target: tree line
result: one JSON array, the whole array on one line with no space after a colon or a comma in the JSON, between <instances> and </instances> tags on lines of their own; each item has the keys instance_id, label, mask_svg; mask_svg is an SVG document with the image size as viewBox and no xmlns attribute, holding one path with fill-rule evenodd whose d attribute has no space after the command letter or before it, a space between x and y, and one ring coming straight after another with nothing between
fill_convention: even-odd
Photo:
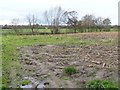
<instances>
[{"instance_id":1,"label":"tree line","mask_svg":"<svg viewBox=\"0 0 120 90\"><path fill-rule=\"evenodd\" d=\"M17 18L12 19L11 23L12 23L11 29L12 28L17 34L18 32L18 28L22 27L26 28L30 28L30 29L33 35L34 33L35 35L35 31L34 30L39 27L39 28L41 27L45 28L46 27L50 29L52 35L53 34L58 34L61 28L62 27L63 27L69 30L74 30L74 33L79 32L85 32L100 31L100 32L103 31L110 31L111 25L111 21L109 18L97 17L93 16L95 15L91 15L87 14L80 19L81 20L77 19L80 17L78 17L79 15L77 11L68 11L64 10L59 6L52 8L48 10L47 10L43 13L43 17L45 21L48 24L43 26L45 27L41 26L43 25L40 26L38 22L40 22L40 21L34 14L28 15L26 16L26 20L28 24L27 26L22 25L18 25L19 23L19 19Z\"/></svg>"}]
</instances>

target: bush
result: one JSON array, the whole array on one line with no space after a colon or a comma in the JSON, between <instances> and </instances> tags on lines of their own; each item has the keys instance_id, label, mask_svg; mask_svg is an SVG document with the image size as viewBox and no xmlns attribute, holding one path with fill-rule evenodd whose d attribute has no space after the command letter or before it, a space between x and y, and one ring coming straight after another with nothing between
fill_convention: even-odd
<instances>
[{"instance_id":1,"label":"bush","mask_svg":"<svg viewBox=\"0 0 120 90\"><path fill-rule=\"evenodd\" d=\"M69 67L71 66L64 68L64 73L69 74L67 75L71 75L75 73L76 71L77 70L73 67Z\"/></svg>"},{"instance_id":2,"label":"bush","mask_svg":"<svg viewBox=\"0 0 120 90\"><path fill-rule=\"evenodd\" d=\"M88 81L85 86L85 88L91 88L92 89L93 88L99 90L97 89L101 90L102 87L102 89L106 88L110 88L110 90L116 90L118 88L117 85L114 84L106 80L90 80L92 81Z\"/></svg>"}]
</instances>

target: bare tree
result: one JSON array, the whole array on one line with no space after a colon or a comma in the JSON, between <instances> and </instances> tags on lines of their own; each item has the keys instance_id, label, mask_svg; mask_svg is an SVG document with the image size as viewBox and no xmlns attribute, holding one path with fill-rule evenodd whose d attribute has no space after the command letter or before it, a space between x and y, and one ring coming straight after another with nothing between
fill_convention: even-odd
<instances>
[{"instance_id":1,"label":"bare tree","mask_svg":"<svg viewBox=\"0 0 120 90\"><path fill-rule=\"evenodd\" d=\"M97 31L98 28L101 32L102 31L103 25L103 18L101 17L99 17L95 19L95 23L94 21L96 27L95 27Z\"/></svg>"},{"instance_id":2,"label":"bare tree","mask_svg":"<svg viewBox=\"0 0 120 90\"><path fill-rule=\"evenodd\" d=\"M82 32L80 33L84 32L84 29L82 24L82 20L79 20L78 23L78 28L79 32Z\"/></svg>"},{"instance_id":3,"label":"bare tree","mask_svg":"<svg viewBox=\"0 0 120 90\"><path fill-rule=\"evenodd\" d=\"M51 26L50 30L51 28L51 33L55 33L55 34L59 32L59 26L62 22L62 18L64 11L65 10L61 10L63 9L59 6L60 7L55 7L50 9L50 10L44 12L44 17L47 22L49 26L50 28Z\"/></svg>"},{"instance_id":4,"label":"bare tree","mask_svg":"<svg viewBox=\"0 0 120 90\"><path fill-rule=\"evenodd\" d=\"M26 18L27 21L32 32L33 35L34 33L34 29L36 24L37 24L38 19L33 13L32 15L28 15Z\"/></svg>"},{"instance_id":5,"label":"bare tree","mask_svg":"<svg viewBox=\"0 0 120 90\"><path fill-rule=\"evenodd\" d=\"M14 25L12 27L13 29L16 33L17 35L19 33L17 25L18 25L20 21L19 18L14 18L11 20L11 24Z\"/></svg>"},{"instance_id":6,"label":"bare tree","mask_svg":"<svg viewBox=\"0 0 120 90\"><path fill-rule=\"evenodd\" d=\"M92 27L96 24L94 24L95 19L94 15L85 15L82 19L82 26L86 27L84 28L87 29L88 29L88 32L91 28ZM86 30L85 30L85 31L86 31Z\"/></svg>"},{"instance_id":7,"label":"bare tree","mask_svg":"<svg viewBox=\"0 0 120 90\"><path fill-rule=\"evenodd\" d=\"M67 12L66 10L65 15L66 13L66 17L67 21L66 19L68 25L72 27L73 28L75 33L76 33L78 21L78 13L75 11L71 11Z\"/></svg>"},{"instance_id":8,"label":"bare tree","mask_svg":"<svg viewBox=\"0 0 120 90\"><path fill-rule=\"evenodd\" d=\"M110 31L110 26L111 22L109 18L105 18L103 21L103 23L105 27L106 31Z\"/></svg>"},{"instance_id":9,"label":"bare tree","mask_svg":"<svg viewBox=\"0 0 120 90\"><path fill-rule=\"evenodd\" d=\"M103 21L103 23L105 26L109 26L111 23L110 19L109 18L105 18Z\"/></svg>"}]
</instances>

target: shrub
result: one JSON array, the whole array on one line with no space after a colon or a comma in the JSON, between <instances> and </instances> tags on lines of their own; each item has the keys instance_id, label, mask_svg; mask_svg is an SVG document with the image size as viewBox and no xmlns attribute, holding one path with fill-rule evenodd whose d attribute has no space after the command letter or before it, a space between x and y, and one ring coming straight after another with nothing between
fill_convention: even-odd
<instances>
[{"instance_id":1,"label":"shrub","mask_svg":"<svg viewBox=\"0 0 120 90\"><path fill-rule=\"evenodd\" d=\"M76 71L77 70L73 67L69 67L71 66L64 68L64 73L69 74L67 75L71 75L75 73Z\"/></svg>"},{"instance_id":2,"label":"shrub","mask_svg":"<svg viewBox=\"0 0 120 90\"><path fill-rule=\"evenodd\" d=\"M114 84L106 80L90 80L92 81L88 81L85 85L85 88L91 88L92 89L93 88L99 90L97 89L101 90L102 87L103 89L106 88L110 88L110 90L116 90L118 88L117 85Z\"/></svg>"}]
</instances>

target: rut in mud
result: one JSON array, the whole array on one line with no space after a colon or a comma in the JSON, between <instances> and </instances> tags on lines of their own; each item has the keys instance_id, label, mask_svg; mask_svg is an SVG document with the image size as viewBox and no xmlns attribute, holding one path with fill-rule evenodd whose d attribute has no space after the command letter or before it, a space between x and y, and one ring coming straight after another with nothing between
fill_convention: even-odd
<instances>
[{"instance_id":1,"label":"rut in mud","mask_svg":"<svg viewBox=\"0 0 120 90\"><path fill-rule=\"evenodd\" d=\"M117 70L118 64L118 50L117 46L104 46L100 45L82 46L71 46L53 45L36 45L32 46L24 46L19 48L20 52L19 60L22 66L23 73L22 77L23 79L26 77L31 80L31 83L33 87L35 87L41 82L45 82L47 83L45 87L54 88L58 87L67 88L74 88L83 87L86 81L94 79L106 79L108 80L117 82L118 78L118 68ZM70 76L63 73L63 69L68 66L72 66L76 67L77 71L75 74L71 75Z\"/></svg>"}]
</instances>

